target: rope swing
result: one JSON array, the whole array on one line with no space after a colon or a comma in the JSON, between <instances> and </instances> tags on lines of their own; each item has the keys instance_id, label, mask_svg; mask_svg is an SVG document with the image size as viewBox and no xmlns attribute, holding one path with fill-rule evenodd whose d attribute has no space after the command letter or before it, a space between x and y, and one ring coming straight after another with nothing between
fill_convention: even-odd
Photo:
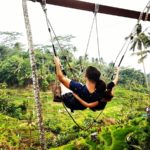
<instances>
[{"instance_id":1,"label":"rope swing","mask_svg":"<svg viewBox=\"0 0 150 150\"><path fill-rule=\"evenodd\" d=\"M124 42L122 47L121 48L121 49L117 55L117 57L116 57L112 67L116 66L120 67L128 51L130 47L133 42L133 38L137 35L137 30L140 26L140 23L143 17L145 11L146 11L145 20L143 21L147 21L148 17L148 14L150 10L150 0L147 5L145 7L143 11L141 12L136 24L133 28L131 32L128 37L125 38L125 42ZM47 25L48 31L50 36L53 52L55 57L56 55L57 57L57 51L56 51L53 39L55 38L58 44L59 49L62 50L62 49L56 35L51 23L48 17L47 12L46 4L46 0L42 0L41 6L44 13ZM89 34L88 39L84 56L84 60L86 60L88 48L89 48L90 41L92 33L94 26L94 21L95 23L96 35L97 41L98 55L99 59L99 63L101 63L100 53L99 40L98 31L97 18L97 14L99 11L99 5L97 4L95 4L94 15L91 26ZM96 121L102 113L104 111L102 110L99 114L94 120L88 127L81 127L76 121L68 110L64 103L63 104L64 108L70 117L73 121L79 128L83 130L87 130L91 128L94 124L94 121ZM142 62L143 64L143 68L145 76L145 79L149 93L150 96L150 91L148 83L148 81L144 64L144 62ZM65 59L69 68L70 68L71 73L75 76L74 72L68 61L67 57L65 55ZM123 54L120 59L118 65L116 65L117 62L121 54L122 52ZM66 74L64 70L63 65L62 67L63 73ZM112 80L114 77L114 72L111 78ZM141 56L142 58L142 54L141 52ZM141 51L142 53L142 50ZM112 75L112 72L111 73Z\"/></svg>"},{"instance_id":2,"label":"rope swing","mask_svg":"<svg viewBox=\"0 0 150 150\"><path fill-rule=\"evenodd\" d=\"M48 33L49 32L52 45L54 55L57 56L57 54L53 41L52 31L53 33L55 38L58 44L60 50L62 50L60 44L59 45L59 40L58 40L54 30L52 26L48 17L47 12L46 4L45 0L43 0L45 1L41 3L41 6L44 13L48 29ZM96 118L92 120L94 120L90 125L89 123L88 127L83 127L78 124L72 115L67 108L63 102L62 103L65 110L72 120L78 127L79 129L87 131L92 127L98 118L99 118L103 111L100 111L100 112ZM98 11L99 8L96 7L99 5L95 5L95 8L97 12L94 13L94 17L93 20L97 19L96 18L96 15ZM71 67L67 59L67 57L65 57L66 59L66 61L69 67L71 68ZM97 42L99 41L98 34L97 35ZM91 32L90 34L89 38L90 40ZM62 67L63 73L64 71ZM94 24L94 20L93 23L91 24ZM72 71L71 73L73 73ZM92 32L92 29L91 30ZM97 30L98 32L98 29ZM89 44L89 41L88 42ZM87 48L88 50L88 47ZM99 47L98 48L99 50Z\"/></svg>"},{"instance_id":3,"label":"rope swing","mask_svg":"<svg viewBox=\"0 0 150 150\"><path fill-rule=\"evenodd\" d=\"M147 9L145 20L146 21L148 14L148 13L150 9L149 4L150 6L150 1L145 7L143 11L143 12L141 12L138 21L137 19L137 23L132 30L128 37L125 38L125 41L114 62L113 64L113 68L115 66L118 59L122 52L123 52L123 55L122 55L120 60L117 66L120 67L127 53L132 42L133 37L136 35L136 31L138 26L137 25L139 24L143 17L144 12ZM97 42L98 52L99 62L101 62L100 59L100 55L99 40L98 31L97 18L97 14L99 10L99 5L97 4L95 4L94 16L92 22L89 35L88 40L86 47L84 58L85 61L86 59L87 53L89 46L92 33L94 26L94 21L96 24L96 32ZM48 30L50 34L53 50L55 56L57 56L57 55L53 42L53 40L51 31L51 29L56 39L60 49L61 49L60 45L54 30L47 15L46 2L42 3L41 5L44 12L47 24ZM64 103L63 104L63 105L66 111L75 124L81 129L83 130L87 130L93 126L94 122L87 127L88 128L82 127L75 121L75 120L71 114L68 110ZM144 65L143 65L145 77L147 85L148 90L149 89L148 82ZM103 111L99 112L101 113L93 120L97 120L102 113ZM111 78L112 81L114 77L114 73ZM67 59L66 60L68 63Z\"/></svg>"}]
</instances>

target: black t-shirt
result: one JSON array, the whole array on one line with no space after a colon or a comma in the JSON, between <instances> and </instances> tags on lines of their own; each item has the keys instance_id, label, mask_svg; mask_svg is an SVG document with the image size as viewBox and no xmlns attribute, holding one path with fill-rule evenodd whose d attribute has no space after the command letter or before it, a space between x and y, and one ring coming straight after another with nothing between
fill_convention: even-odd
<instances>
[{"instance_id":1,"label":"black t-shirt","mask_svg":"<svg viewBox=\"0 0 150 150\"><path fill-rule=\"evenodd\" d=\"M103 96L104 92L100 93L95 90L93 93L90 93L87 88L86 85L83 85L80 83L72 80L70 83L70 89L80 97L80 98L89 103L97 101L101 101L101 100Z\"/></svg>"},{"instance_id":2,"label":"black t-shirt","mask_svg":"<svg viewBox=\"0 0 150 150\"><path fill-rule=\"evenodd\" d=\"M107 103L108 102L102 102L102 99L104 95L103 96L104 92L103 90L102 93L97 92L96 90L92 93L89 92L86 86L87 85L83 85L80 83L72 80L70 83L70 89L75 93L82 99L88 103L95 102L95 101L99 101L99 104L95 107L90 109L94 111L104 109Z\"/></svg>"},{"instance_id":3,"label":"black t-shirt","mask_svg":"<svg viewBox=\"0 0 150 150\"><path fill-rule=\"evenodd\" d=\"M102 99L103 99L105 95L105 91L102 91L101 93L96 90L92 93L89 92L86 86L87 85L83 85L80 83L72 80L70 83L70 89L80 97L80 98L89 103L97 101L99 101L99 103L96 107L92 108L91 109L91 110L96 111L96 110L100 110L104 109L107 103L107 102L102 101ZM107 85L107 89L111 89L116 85L112 82L111 82Z\"/></svg>"}]
</instances>

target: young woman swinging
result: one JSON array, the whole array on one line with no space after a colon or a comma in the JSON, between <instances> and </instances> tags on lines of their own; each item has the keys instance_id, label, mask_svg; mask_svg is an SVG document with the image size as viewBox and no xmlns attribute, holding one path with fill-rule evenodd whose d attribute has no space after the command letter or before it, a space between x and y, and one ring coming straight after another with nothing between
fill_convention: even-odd
<instances>
[{"instance_id":1,"label":"young woman swinging","mask_svg":"<svg viewBox=\"0 0 150 150\"><path fill-rule=\"evenodd\" d=\"M61 65L60 61L58 57L54 57L54 62L56 66L56 75L58 79L61 83L61 94L60 98L64 103L67 107L71 109L71 111L76 110L83 110L87 108L89 108L94 111L104 109L108 101L110 101L113 97L113 89L116 84L117 84L118 80L119 72L119 67L116 71L116 74L115 79L106 86L106 83L102 80L100 79L101 73L94 67L90 66L86 69L85 78L85 85L82 84L78 82L72 80L66 77L63 73L61 69Z\"/></svg>"}]
</instances>

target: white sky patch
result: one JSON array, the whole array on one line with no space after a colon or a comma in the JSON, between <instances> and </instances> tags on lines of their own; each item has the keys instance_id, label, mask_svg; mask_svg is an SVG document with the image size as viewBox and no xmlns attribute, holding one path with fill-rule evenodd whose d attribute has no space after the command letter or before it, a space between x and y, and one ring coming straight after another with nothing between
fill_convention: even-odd
<instances>
[{"instance_id":1,"label":"white sky patch","mask_svg":"<svg viewBox=\"0 0 150 150\"><path fill-rule=\"evenodd\" d=\"M93 13L91 12L84 11L51 5L47 5L49 18L54 28L57 35L66 35L71 34L76 37L73 41L73 44L77 47L78 51L76 54L78 56L84 54L93 17ZM136 20L127 18L108 15L102 14L98 14L98 22L100 45L100 51L102 56L106 62L110 62L114 60L117 54L121 48L124 42L124 38L129 35L132 29L136 23ZM1 20L0 25L0 31L14 31L24 33L25 37L22 39L23 43L27 44L26 35L23 15L22 6L22 0L12 0L14 1L6 0L0 0L0 16ZM28 2L28 6L31 24L33 35L33 39L35 44L46 44L50 42L49 32L48 34L45 18L39 3ZM97 2L101 4L106 5L128 9L142 11L145 6L148 2L148 0L105 0L97 0L99 1L87 0L93 2ZM133 67L137 69L142 69L141 66L137 62L137 57L130 56L131 52L128 53L123 62L122 65L125 66ZM88 51L88 56L97 58L96 35L95 30L93 30L91 40ZM146 64L147 72L150 72L150 55L146 60ZM148 22L142 24L146 27L150 25L150 23Z\"/></svg>"}]
</instances>

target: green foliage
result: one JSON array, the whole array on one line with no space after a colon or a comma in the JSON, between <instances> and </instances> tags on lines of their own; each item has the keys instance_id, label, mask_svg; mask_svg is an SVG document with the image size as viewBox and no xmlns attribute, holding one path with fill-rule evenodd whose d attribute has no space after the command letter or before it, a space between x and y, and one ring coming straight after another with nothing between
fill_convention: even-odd
<instances>
[{"instance_id":1,"label":"green foliage","mask_svg":"<svg viewBox=\"0 0 150 150\"><path fill-rule=\"evenodd\" d=\"M7 58L5 57L7 57L9 52L10 52L9 48L3 45L0 45L0 60L3 60Z\"/></svg>"},{"instance_id":2,"label":"green foliage","mask_svg":"<svg viewBox=\"0 0 150 150\"><path fill-rule=\"evenodd\" d=\"M129 146L129 149L131 149L135 147L139 148L140 149L145 150L149 149L150 143L149 145L149 141L150 135L149 137L150 130L148 126L143 126L139 128L136 130L135 130L129 134L127 136L127 142Z\"/></svg>"},{"instance_id":3,"label":"green foliage","mask_svg":"<svg viewBox=\"0 0 150 150\"><path fill-rule=\"evenodd\" d=\"M10 116L16 118L21 119L24 113L26 113L27 109L27 107L26 102L24 102L18 106L17 107L14 103L10 103L9 100L1 99L0 100L0 105L1 103L0 108L0 113Z\"/></svg>"},{"instance_id":4,"label":"green foliage","mask_svg":"<svg viewBox=\"0 0 150 150\"><path fill-rule=\"evenodd\" d=\"M55 146L59 146L64 145L71 141L72 140L76 139L78 136L78 135L74 133L70 134L72 133L67 133L63 134L59 134L57 137L57 138L54 143Z\"/></svg>"},{"instance_id":5,"label":"green foliage","mask_svg":"<svg viewBox=\"0 0 150 150\"><path fill-rule=\"evenodd\" d=\"M0 83L0 89L6 89L7 88L7 84L5 83Z\"/></svg>"},{"instance_id":6,"label":"green foliage","mask_svg":"<svg viewBox=\"0 0 150 150\"><path fill-rule=\"evenodd\" d=\"M11 86L15 86L24 84L24 79L29 79L30 71L31 71L29 67L29 63L27 61L29 60L24 61L24 59L23 58L16 55L13 55L13 56L7 59L6 59L0 63L0 73L1 77L0 82L6 82L7 84L7 85Z\"/></svg>"},{"instance_id":7,"label":"green foliage","mask_svg":"<svg viewBox=\"0 0 150 150\"><path fill-rule=\"evenodd\" d=\"M1 42L0 49L0 60L1 58L0 67L0 83L6 83L10 87L14 86L17 87L26 87L32 83L32 79L31 70L28 51L26 51L22 48L21 44L17 41L21 34L17 33L1 32L0 37L1 41L6 41L8 42ZM68 77L72 78L77 79L83 83L83 72L87 66L91 65L96 67L101 70L102 77L105 81L109 82L113 71L113 63L107 64L104 61L102 57L100 65L97 58L92 58L91 62L89 58L85 60L82 55L78 58L74 58L74 52L76 51L76 47L70 43L73 38L74 38L71 34L66 36L58 36L59 45L56 39L54 39L55 47L60 58L62 64L64 68L67 72ZM35 49L34 51L36 60L36 64L38 75L41 90L46 91L49 87L50 83L56 80L55 75L55 67L53 61L53 54L51 45L35 45ZM142 85L145 85L144 74L138 70L123 68L124 70L121 71L120 83L127 87L131 88L137 91L145 91ZM12 46L6 44L10 42ZM141 37L143 40L144 41L144 37ZM61 47L60 51L59 43ZM68 64L69 61L69 66Z\"/></svg>"},{"instance_id":8,"label":"green foliage","mask_svg":"<svg viewBox=\"0 0 150 150\"><path fill-rule=\"evenodd\" d=\"M59 123L59 120L58 119L52 120L54 119L48 119L45 123L45 124L48 128L49 130L55 134L59 134L61 130L61 127L59 125L55 125Z\"/></svg>"},{"instance_id":9,"label":"green foliage","mask_svg":"<svg viewBox=\"0 0 150 150\"><path fill-rule=\"evenodd\" d=\"M119 83L124 85L124 86L128 88L126 89L137 89L137 91L139 87L140 91L143 87L144 85L145 87L145 80L144 75L141 71L133 69L132 67L131 69L125 68L127 69L123 69L120 73L120 78Z\"/></svg>"},{"instance_id":10,"label":"green foliage","mask_svg":"<svg viewBox=\"0 0 150 150\"><path fill-rule=\"evenodd\" d=\"M87 144L85 139L81 138L76 138L78 139L74 140L70 143L64 146L59 147L61 148L56 148L58 150L90 150L92 147L88 144ZM54 150L55 148L53 149Z\"/></svg>"},{"instance_id":11,"label":"green foliage","mask_svg":"<svg viewBox=\"0 0 150 150\"><path fill-rule=\"evenodd\" d=\"M4 45L11 48L14 47L18 47L19 46L18 39L23 35L21 33L15 32L6 32L0 31L0 45Z\"/></svg>"},{"instance_id":12,"label":"green foliage","mask_svg":"<svg viewBox=\"0 0 150 150\"><path fill-rule=\"evenodd\" d=\"M16 87L24 87L29 85L32 83L31 74L31 70L28 51L23 50L21 45L20 43L16 41L21 34L18 33L0 32L0 42L1 40L0 49L0 61L1 59L0 66L0 74L1 78L0 79L0 83L6 82L9 87L15 86ZM43 91L45 91L48 89L50 82L56 80L55 77L55 69L53 61L53 56L52 47L50 46L36 45L35 48L35 52L34 50L36 60L36 64L38 75L40 86ZM70 62L74 60L74 56L73 52L77 49L70 43L73 36L69 35L64 37L59 36L58 38L60 41L60 45L62 49L63 50L60 50L58 44L54 38L55 46L61 59L65 69L69 71L69 67L67 63L66 58ZM8 44L6 43L10 43L10 45ZM69 76L71 75L69 72Z\"/></svg>"},{"instance_id":13,"label":"green foliage","mask_svg":"<svg viewBox=\"0 0 150 150\"><path fill-rule=\"evenodd\" d=\"M116 96L111 103L108 104L103 114L95 124L93 128L92 128L87 131L82 131L77 128L64 111L61 104L57 104L52 102L52 97L49 92L42 92L41 95L43 105L44 123L45 129L46 131L47 147L51 149L64 149L68 150L79 149L97 149L111 150L116 149L120 150L125 148L127 149L136 146L140 147L145 150L149 145L149 126L145 118L142 117L147 100L146 99L147 95L144 94L126 90L121 88L116 88ZM0 115L0 133L1 131L0 142L5 144L5 148L8 146L12 148L19 148L20 146L24 148L32 147L34 149L38 149L39 144L38 139L38 133L35 113L33 108L34 108L33 96L30 90L18 90L20 91L6 89L6 84L0 86L4 87L2 91L6 90L6 92L11 94L11 100L9 96L8 102L4 100L0 102L1 109L6 112L7 107L10 105L14 112L15 113L7 116ZM73 115L81 125L85 125L89 123L97 114L91 111L88 110L84 111L76 112ZM98 132L97 140L93 141L89 134L94 132ZM116 122L113 124L107 121L108 117L115 118ZM125 139L132 133L130 142ZM139 101L137 97L144 97ZM134 100L130 101L131 95ZM139 110L139 105L144 108L140 109ZM9 117L9 116L13 115L14 119ZM17 121L18 120L14 118L22 119ZM132 108L130 106L132 102ZM21 116L17 116L18 113ZM123 111L120 110L123 108ZM3 96L5 97L5 93Z\"/></svg>"},{"instance_id":14,"label":"green foliage","mask_svg":"<svg viewBox=\"0 0 150 150\"><path fill-rule=\"evenodd\" d=\"M135 29L136 31L134 35L135 36L131 36L131 46L130 50L134 51L133 52L137 50L139 51L135 53L132 54L138 54L136 55L140 57L139 59L139 63L143 62L143 60L147 58L147 57L150 52L149 48L150 46L150 36L148 31L147 33L147 29L143 31L142 30L142 26L141 24L137 24Z\"/></svg>"},{"instance_id":15,"label":"green foliage","mask_svg":"<svg viewBox=\"0 0 150 150\"><path fill-rule=\"evenodd\" d=\"M149 142L150 128L148 118L143 117L145 106L148 106L148 96L146 92L144 76L142 72L138 70L123 68L122 69L120 77L120 86L115 91L115 96L112 101L108 104L100 118L94 124L94 126L87 131L81 131L68 117L61 104L54 103L52 100L52 92L47 90L50 83L55 81L55 67L53 61L52 45L36 45L34 51L36 58L36 64L40 87L45 92L41 92L41 99L43 106L43 112L44 124L46 135L47 145L47 149L66 150L104 150L141 149L146 150L150 147ZM0 114L0 144L0 148L5 149L39 149L40 145L38 137L39 136L36 116L33 93L29 85L32 83L31 76L31 69L29 61L29 53L23 49L17 39L20 35L16 33L11 34L9 33L0 33L1 38L0 53ZM58 36L63 51L60 50L55 38L54 41L56 49L60 57L68 76L73 78L70 68L77 74L77 78L81 81L83 81L83 71L87 66L92 65L100 69L103 76L102 78L106 81L110 81L111 75L113 72L113 63L107 64L101 59L102 64L100 65L97 58L92 58L92 62L88 57L85 61L82 56L75 58L73 53L77 50L71 43L72 36L69 35L65 37ZM77 111L72 115L80 125L87 127L99 113L88 110L82 111ZM98 133L94 140L92 139L91 134L94 133ZM140 37L143 42L147 43L144 37ZM68 66L65 55L71 64ZM2 41L9 39L6 44ZM142 36L139 29L138 34ZM11 88L16 86L16 89Z\"/></svg>"}]
</instances>

